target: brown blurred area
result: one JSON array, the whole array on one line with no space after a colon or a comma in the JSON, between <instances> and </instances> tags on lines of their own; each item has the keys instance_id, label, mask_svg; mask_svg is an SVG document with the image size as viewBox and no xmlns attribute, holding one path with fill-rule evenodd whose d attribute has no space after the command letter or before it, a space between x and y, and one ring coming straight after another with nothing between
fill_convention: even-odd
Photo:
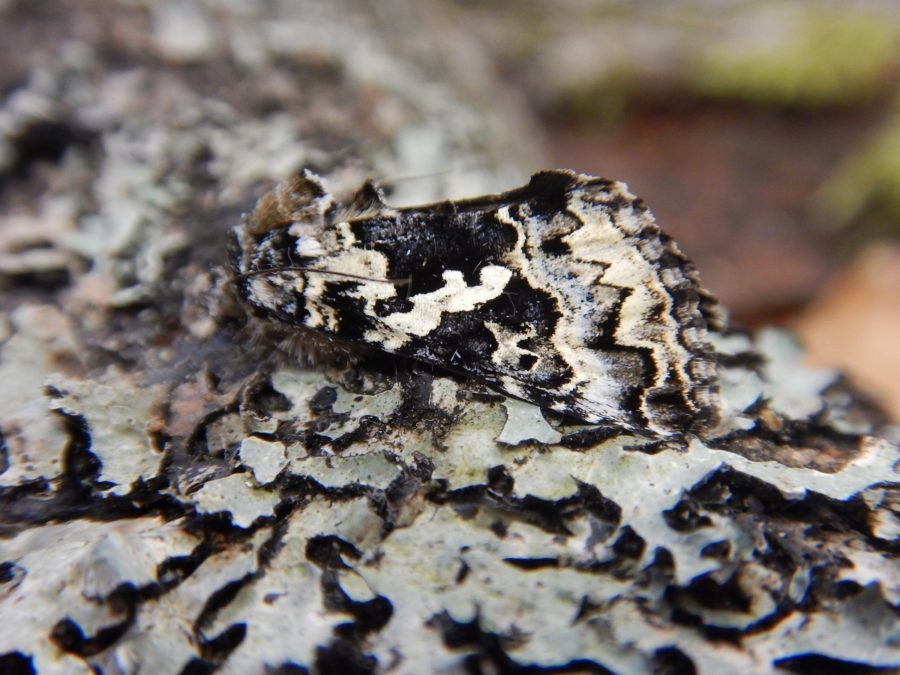
<instances>
[{"instance_id":1,"label":"brown blurred area","mask_svg":"<svg viewBox=\"0 0 900 675\"><path fill-rule=\"evenodd\" d=\"M647 201L662 227L675 237L700 270L705 283L730 309L734 324L747 327L775 324L792 326L809 349L810 364L840 367L900 418L900 254L896 243L900 230L900 4L891 1L829 2L589 2L585 0L446 1L454 19L465 24L490 53L497 72L539 119L547 164L620 179Z\"/></svg>"}]
</instances>

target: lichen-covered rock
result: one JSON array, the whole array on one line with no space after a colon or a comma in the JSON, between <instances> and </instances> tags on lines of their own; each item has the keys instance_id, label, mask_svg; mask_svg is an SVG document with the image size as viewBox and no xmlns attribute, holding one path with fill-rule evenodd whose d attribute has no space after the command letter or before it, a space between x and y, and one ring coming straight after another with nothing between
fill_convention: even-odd
<instances>
[{"instance_id":1,"label":"lichen-covered rock","mask_svg":"<svg viewBox=\"0 0 900 675\"><path fill-rule=\"evenodd\" d=\"M228 302L225 237L263 190L306 163L331 176L338 190L356 185L366 173L421 176L394 195L417 200L486 192L513 183L531 168L514 111L503 128L465 99L431 54L450 37L436 29L410 35L412 2L380 2L378 14L355 3L98 3L83 0L53 18L31 3L0 3L0 32L29 36L34 47L6 65L19 86L0 109L1 219L41 225L0 230L0 256L0 624L0 671L16 673L479 672L797 672L900 666L898 453L878 412L834 373L807 369L797 346L781 332L715 334L722 419L714 434L668 437L577 422L498 394L481 383L394 361L365 360L353 367L286 360L248 330ZM51 39L63 19L72 26L69 41ZM37 153L34 137L58 143ZM477 163L478 169L426 175ZM101 15L115 30L97 32Z\"/></svg>"}]
</instances>

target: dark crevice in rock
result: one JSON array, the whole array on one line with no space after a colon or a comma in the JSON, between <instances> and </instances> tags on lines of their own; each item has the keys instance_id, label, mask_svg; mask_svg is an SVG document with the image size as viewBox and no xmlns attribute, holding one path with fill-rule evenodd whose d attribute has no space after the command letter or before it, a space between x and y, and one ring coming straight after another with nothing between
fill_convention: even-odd
<instances>
[{"instance_id":1,"label":"dark crevice in rock","mask_svg":"<svg viewBox=\"0 0 900 675\"><path fill-rule=\"evenodd\" d=\"M622 447L625 451L639 452L649 455L655 455L664 452L683 452L687 450L688 442L684 436L680 435L674 437L652 441L644 443L627 444Z\"/></svg>"},{"instance_id":2,"label":"dark crevice in rock","mask_svg":"<svg viewBox=\"0 0 900 675\"><path fill-rule=\"evenodd\" d=\"M35 119L29 120L12 136L7 138L14 159L0 175L0 189L6 187L8 181L27 179L30 171L34 165L40 162L58 163L71 146L87 146L97 135L90 130L74 122L61 119Z\"/></svg>"},{"instance_id":3,"label":"dark crevice in rock","mask_svg":"<svg viewBox=\"0 0 900 675\"><path fill-rule=\"evenodd\" d=\"M332 612L348 614L354 619L337 625L334 630L335 637L329 645L318 647L316 654L316 672L374 672L378 660L365 651L364 643L367 635L380 630L388 623L393 613L393 605L388 598L378 595L368 600L355 600L340 586L340 572L352 569L343 559L359 560L363 553L350 543L336 536L328 535L309 538L305 554L309 560L322 570L321 585L325 608Z\"/></svg>"},{"instance_id":4,"label":"dark crevice in rock","mask_svg":"<svg viewBox=\"0 0 900 675\"><path fill-rule=\"evenodd\" d=\"M112 483L99 480L102 464L100 460L91 450L91 438L87 423L82 416L54 411L63 421L69 440L62 454L62 473L55 485L44 481L35 481L11 488L0 489L0 531L13 532L28 526L55 521L63 522L83 518L106 522L157 514L168 521L181 516L190 511L173 496L159 493L168 484L161 478L136 482L129 493L124 495L101 494L100 491L113 487Z\"/></svg>"},{"instance_id":5,"label":"dark crevice in rock","mask_svg":"<svg viewBox=\"0 0 900 675\"><path fill-rule=\"evenodd\" d=\"M57 647L66 652L83 657L93 656L108 648L121 638L134 622L138 600L136 589L133 584L127 583L119 586L106 598L105 603L116 613L125 613L125 618L121 621L100 629L94 636L87 636L77 622L68 617L60 621L52 628L49 638Z\"/></svg>"},{"instance_id":6,"label":"dark crevice in rock","mask_svg":"<svg viewBox=\"0 0 900 675\"><path fill-rule=\"evenodd\" d=\"M194 622L193 631L203 641L203 631L212 624L221 610L233 601L242 588L263 576L282 545L284 537L288 529L287 517L274 525L271 536L260 545L257 557L258 564L257 569L225 584L211 593ZM229 545L233 546L243 541L248 541L252 535L253 530L244 530L240 534L231 537L229 541L220 543L222 548ZM218 535L205 534L212 539L217 539ZM210 555L219 549L213 548Z\"/></svg>"},{"instance_id":7,"label":"dark crevice in rock","mask_svg":"<svg viewBox=\"0 0 900 675\"><path fill-rule=\"evenodd\" d=\"M213 638L201 641L200 646L201 654L204 660L215 665L223 663L232 652L242 643L246 636L247 631L247 627L245 623L236 623L229 626Z\"/></svg>"},{"instance_id":8,"label":"dark crevice in rock","mask_svg":"<svg viewBox=\"0 0 900 675\"><path fill-rule=\"evenodd\" d=\"M748 612L751 606L751 600L740 586L737 574L732 574L723 582L718 582L711 573L694 579L686 588L667 588L667 599L674 604L681 604L683 600L691 600L703 607L714 610L738 612Z\"/></svg>"},{"instance_id":9,"label":"dark crevice in rock","mask_svg":"<svg viewBox=\"0 0 900 675\"><path fill-rule=\"evenodd\" d=\"M487 473L488 487L491 491L499 495L508 496L512 494L515 484L514 480L504 465L497 465L489 469Z\"/></svg>"},{"instance_id":10,"label":"dark crevice in rock","mask_svg":"<svg viewBox=\"0 0 900 675\"><path fill-rule=\"evenodd\" d=\"M704 527L708 527L712 525L711 519L706 515L702 513L700 505L694 500L688 498L680 500L675 506L662 512L663 517L669 527L678 532L691 532Z\"/></svg>"},{"instance_id":11,"label":"dark crevice in rock","mask_svg":"<svg viewBox=\"0 0 900 675\"><path fill-rule=\"evenodd\" d=\"M337 399L337 389L332 386L325 386L320 389L310 398L308 404L310 411L319 416L326 415L332 413L333 406Z\"/></svg>"},{"instance_id":12,"label":"dark crevice in rock","mask_svg":"<svg viewBox=\"0 0 900 675\"><path fill-rule=\"evenodd\" d=\"M415 498L418 493L426 494L430 488L431 475L434 470L434 464L425 457L415 457L413 466L401 464L401 474L393 480L385 491L374 491L370 496L370 503L372 510L383 520L382 531L382 536L387 537L396 526L398 519L403 517L404 510Z\"/></svg>"},{"instance_id":13,"label":"dark crevice in rock","mask_svg":"<svg viewBox=\"0 0 900 675\"><path fill-rule=\"evenodd\" d=\"M91 438L89 426L86 419L79 415L71 414L61 411L55 411L63 420L66 433L70 437L62 456L63 480L63 488L79 492L89 492L91 487L113 487L98 483L98 479L102 466L102 462L91 450Z\"/></svg>"},{"instance_id":14,"label":"dark crevice in rock","mask_svg":"<svg viewBox=\"0 0 900 675\"><path fill-rule=\"evenodd\" d=\"M211 624L220 610L232 602L242 588L256 577L253 573L249 573L240 578L229 582L220 588L212 592L207 599L195 622L194 627L195 634L201 635L204 629Z\"/></svg>"},{"instance_id":15,"label":"dark crevice in rock","mask_svg":"<svg viewBox=\"0 0 900 675\"><path fill-rule=\"evenodd\" d=\"M892 673L897 673L897 667L893 665L887 666L879 666L858 662L840 659L816 653L806 653L783 658L773 662L773 666L778 669L802 675L872 675Z\"/></svg>"},{"instance_id":16,"label":"dark crevice in rock","mask_svg":"<svg viewBox=\"0 0 900 675\"><path fill-rule=\"evenodd\" d=\"M815 492L809 492L801 499L788 499L774 486L760 479L742 473L730 467L723 466L710 474L686 493L707 511L719 513L730 518L743 514L751 515L757 519L764 515L767 523L788 523L807 526L806 536L820 536L828 532L855 533L863 536L874 546L878 546L878 542L871 534L868 508L862 498L856 497L843 501L831 498Z\"/></svg>"},{"instance_id":17,"label":"dark crevice in rock","mask_svg":"<svg viewBox=\"0 0 900 675\"><path fill-rule=\"evenodd\" d=\"M426 625L440 632L444 644L449 648L467 652L462 661L465 672L476 674L494 672L515 675L533 675L563 673L594 673L602 675L612 675L612 671L593 661L585 659L574 660L564 664L547 666L525 665L517 662L506 653L505 648L506 644L514 644L523 638L515 636L502 636L482 629L478 616L470 622L457 622L446 611L431 617Z\"/></svg>"},{"instance_id":18,"label":"dark crevice in rock","mask_svg":"<svg viewBox=\"0 0 900 675\"><path fill-rule=\"evenodd\" d=\"M315 661L315 672L321 675L369 675L376 672L377 660L374 656L362 653L356 644L342 639L335 639L329 645L317 647Z\"/></svg>"},{"instance_id":19,"label":"dark crevice in rock","mask_svg":"<svg viewBox=\"0 0 900 675\"><path fill-rule=\"evenodd\" d=\"M5 436L1 428L0 431L0 476L7 471L9 467L9 448L7 444Z\"/></svg>"},{"instance_id":20,"label":"dark crevice in rock","mask_svg":"<svg viewBox=\"0 0 900 675\"><path fill-rule=\"evenodd\" d=\"M697 671L693 661L682 651L674 646L657 649L653 654L651 661L651 672L655 675L696 675Z\"/></svg>"},{"instance_id":21,"label":"dark crevice in rock","mask_svg":"<svg viewBox=\"0 0 900 675\"><path fill-rule=\"evenodd\" d=\"M556 558L504 558L503 561L513 567L523 570L537 570L549 568L556 568L560 567L560 561Z\"/></svg>"},{"instance_id":22,"label":"dark crevice in rock","mask_svg":"<svg viewBox=\"0 0 900 675\"><path fill-rule=\"evenodd\" d=\"M322 535L312 537L308 540L306 550L306 558L323 570L346 569L351 569L343 560L343 555L355 561L362 557L362 552L352 544L334 535Z\"/></svg>"},{"instance_id":23,"label":"dark crevice in rock","mask_svg":"<svg viewBox=\"0 0 900 675\"><path fill-rule=\"evenodd\" d=\"M0 673L7 675L37 675L37 671L35 670L31 656L18 651L4 653L0 655Z\"/></svg>"},{"instance_id":24,"label":"dark crevice in rock","mask_svg":"<svg viewBox=\"0 0 900 675\"><path fill-rule=\"evenodd\" d=\"M767 361L761 354L755 351L745 351L731 354L727 353L716 353L716 362L720 368L750 371L760 376Z\"/></svg>"},{"instance_id":25,"label":"dark crevice in rock","mask_svg":"<svg viewBox=\"0 0 900 675\"><path fill-rule=\"evenodd\" d=\"M214 549L210 542L204 540L187 556L175 556L167 558L157 565L156 577L159 582L160 594L167 592L181 584L185 579L192 575L201 564L213 553Z\"/></svg>"},{"instance_id":26,"label":"dark crevice in rock","mask_svg":"<svg viewBox=\"0 0 900 675\"><path fill-rule=\"evenodd\" d=\"M731 551L731 542L723 540L711 543L706 545L702 548L700 553L701 557L714 558L712 559L726 560L729 558Z\"/></svg>"},{"instance_id":27,"label":"dark crevice in rock","mask_svg":"<svg viewBox=\"0 0 900 675\"><path fill-rule=\"evenodd\" d=\"M205 660L198 657L190 659L178 675L210 675L217 670L217 666Z\"/></svg>"},{"instance_id":28,"label":"dark crevice in rock","mask_svg":"<svg viewBox=\"0 0 900 675\"><path fill-rule=\"evenodd\" d=\"M352 445L358 443L370 443L376 439L389 428L385 422L372 415L366 415L360 418L359 423L356 428L331 440L329 444L330 449L336 454L339 454Z\"/></svg>"},{"instance_id":29,"label":"dark crevice in rock","mask_svg":"<svg viewBox=\"0 0 900 675\"><path fill-rule=\"evenodd\" d=\"M577 494L555 502L546 500L529 495L524 497L507 496L495 493L484 485L477 485L444 492L436 484L428 496L434 503L450 505L460 513L468 511L473 515L481 508L499 511L507 517L529 523L551 533L568 535L571 533L564 523L567 519L584 510L582 501Z\"/></svg>"},{"instance_id":30,"label":"dark crevice in rock","mask_svg":"<svg viewBox=\"0 0 900 675\"><path fill-rule=\"evenodd\" d=\"M615 553L619 556L638 560L643 554L646 544L645 540L636 533L631 527L626 525L621 528L620 535L614 543L612 547Z\"/></svg>"},{"instance_id":31,"label":"dark crevice in rock","mask_svg":"<svg viewBox=\"0 0 900 675\"><path fill-rule=\"evenodd\" d=\"M195 459L205 459L211 455L208 445L208 439L207 435L209 426L228 415L238 412L239 408L239 404L235 403L234 404L220 408L209 413L199 421L185 443L185 447L189 456Z\"/></svg>"},{"instance_id":32,"label":"dark crevice in rock","mask_svg":"<svg viewBox=\"0 0 900 675\"><path fill-rule=\"evenodd\" d=\"M292 406L291 401L283 394L273 387L269 378L257 378L242 391L240 411L244 414L250 414L265 419L271 417L273 413L289 411Z\"/></svg>"},{"instance_id":33,"label":"dark crevice in rock","mask_svg":"<svg viewBox=\"0 0 900 675\"><path fill-rule=\"evenodd\" d=\"M560 446L575 450L592 450L598 445L608 440L622 435L622 428L614 425L598 425L598 426L586 429L582 429L563 436L558 443Z\"/></svg>"}]
</instances>

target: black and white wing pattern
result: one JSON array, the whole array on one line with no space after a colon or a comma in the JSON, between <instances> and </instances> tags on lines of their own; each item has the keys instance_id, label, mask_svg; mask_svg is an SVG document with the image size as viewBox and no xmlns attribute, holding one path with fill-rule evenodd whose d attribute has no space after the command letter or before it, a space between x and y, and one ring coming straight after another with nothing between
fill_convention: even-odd
<instances>
[{"instance_id":1,"label":"black and white wing pattern","mask_svg":"<svg viewBox=\"0 0 900 675\"><path fill-rule=\"evenodd\" d=\"M336 204L316 175L307 171L266 195L236 229L235 267L241 296L258 316L420 361L476 378L501 391L590 423L604 422L666 434L700 431L714 424L718 413L714 358L707 331L722 329L722 313L672 239L660 231L646 206L619 182L558 170L535 174L526 186L500 194L410 208L391 208L372 184L365 184L350 204Z\"/></svg>"}]
</instances>

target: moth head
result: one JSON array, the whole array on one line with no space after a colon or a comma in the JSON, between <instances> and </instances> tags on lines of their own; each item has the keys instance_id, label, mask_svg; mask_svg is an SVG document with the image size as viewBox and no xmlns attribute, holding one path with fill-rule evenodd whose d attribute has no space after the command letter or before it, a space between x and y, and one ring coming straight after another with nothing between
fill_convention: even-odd
<instances>
[{"instance_id":1,"label":"moth head","mask_svg":"<svg viewBox=\"0 0 900 675\"><path fill-rule=\"evenodd\" d=\"M262 196L251 213L245 217L244 228L248 234L257 237L273 229L295 223L302 223L321 228L325 221L325 214L333 205L333 199L324 186L320 177L311 171L304 169L299 174L280 183L271 191Z\"/></svg>"}]
</instances>

